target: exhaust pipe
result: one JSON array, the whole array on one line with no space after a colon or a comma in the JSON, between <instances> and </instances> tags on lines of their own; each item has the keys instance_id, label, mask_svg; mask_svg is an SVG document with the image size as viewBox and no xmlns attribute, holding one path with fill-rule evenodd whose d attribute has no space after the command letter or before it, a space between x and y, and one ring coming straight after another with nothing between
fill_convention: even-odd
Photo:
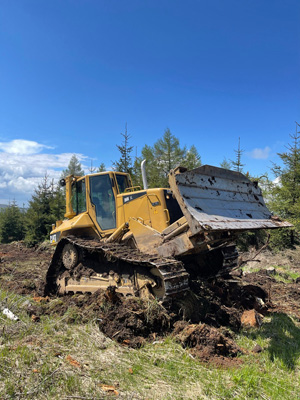
<instances>
[{"instance_id":1,"label":"exhaust pipe","mask_svg":"<svg viewBox=\"0 0 300 400\"><path fill-rule=\"evenodd\" d=\"M146 173L146 166L145 168L146 159L144 159L141 164L141 168L143 184L145 190L149 189L148 188L147 178Z\"/></svg>"}]
</instances>

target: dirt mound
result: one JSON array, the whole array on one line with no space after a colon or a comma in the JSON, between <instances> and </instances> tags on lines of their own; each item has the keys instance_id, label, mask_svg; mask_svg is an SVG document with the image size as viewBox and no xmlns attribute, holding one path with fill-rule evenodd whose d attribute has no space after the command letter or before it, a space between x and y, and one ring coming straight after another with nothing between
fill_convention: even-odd
<instances>
[{"instance_id":1,"label":"dirt mound","mask_svg":"<svg viewBox=\"0 0 300 400\"><path fill-rule=\"evenodd\" d=\"M108 308L105 292L101 290L99 290L92 294L76 294L71 296L57 297L52 298L35 296L33 297L32 301L25 302L24 307L26 312L31 316L41 317L43 315L56 315L63 316L67 323L85 323L94 319L96 320L101 318L102 314Z\"/></svg>"},{"instance_id":2,"label":"dirt mound","mask_svg":"<svg viewBox=\"0 0 300 400\"><path fill-rule=\"evenodd\" d=\"M16 293L24 295L33 293L40 295L43 293L46 273L54 250L47 244L41 245L37 247L27 248L23 242L14 242L10 244L0 244L0 271L1 287L4 289L11 290Z\"/></svg>"},{"instance_id":3,"label":"dirt mound","mask_svg":"<svg viewBox=\"0 0 300 400\"><path fill-rule=\"evenodd\" d=\"M300 283L296 280L293 282L286 282L275 279L268 271L263 269L259 271L247 274L243 278L243 282L261 289L266 293L265 300L268 312L274 312L290 314L300 320L300 311L299 307L300 301Z\"/></svg>"},{"instance_id":4,"label":"dirt mound","mask_svg":"<svg viewBox=\"0 0 300 400\"><path fill-rule=\"evenodd\" d=\"M128 345L132 347L140 347L147 340L152 340L156 338L156 335L161 335L169 331L170 331L172 319L164 307L162 307L156 300L145 300L130 298L121 301L109 308L102 316L100 324L100 328L106 335L120 343Z\"/></svg>"},{"instance_id":5,"label":"dirt mound","mask_svg":"<svg viewBox=\"0 0 300 400\"><path fill-rule=\"evenodd\" d=\"M91 320L98 321L100 330L107 336L115 340L120 343L133 347L139 347L149 341L153 341L157 337L171 331L172 325L172 317L163 306L155 300L144 300L136 298L126 298L116 293L112 294L110 290L99 290L92 294L78 294L55 298L43 297L33 297L32 301L26 301L24 304L25 311L33 318L40 317L44 315L55 315L64 316L64 320L68 323L85 323Z\"/></svg>"},{"instance_id":6,"label":"dirt mound","mask_svg":"<svg viewBox=\"0 0 300 400\"><path fill-rule=\"evenodd\" d=\"M249 283L244 283L242 279L234 279L230 277L226 279L221 278L193 281L191 283L191 292L187 293L179 300L177 300L174 306L175 313L181 316L183 320L188 320L194 323L204 322L214 327L229 326L236 331L240 329L241 325L241 316L244 310L254 309L260 313L265 314L268 308L265 304L267 293L264 287Z\"/></svg>"},{"instance_id":7,"label":"dirt mound","mask_svg":"<svg viewBox=\"0 0 300 400\"><path fill-rule=\"evenodd\" d=\"M189 324L183 321L178 321L174 327L173 335L178 342L182 344L182 346L189 349L190 353L205 362L213 361L219 364L228 363L228 360L225 361L225 357L233 358L242 353L242 351L236 344L230 335L228 331L223 330L223 332L204 323L200 324Z\"/></svg>"}]
</instances>

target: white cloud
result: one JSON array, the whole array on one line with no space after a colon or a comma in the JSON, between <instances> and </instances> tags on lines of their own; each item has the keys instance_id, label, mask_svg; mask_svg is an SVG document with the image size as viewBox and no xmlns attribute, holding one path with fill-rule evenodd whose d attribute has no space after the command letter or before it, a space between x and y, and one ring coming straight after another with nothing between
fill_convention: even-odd
<instances>
[{"instance_id":1,"label":"white cloud","mask_svg":"<svg viewBox=\"0 0 300 400\"><path fill-rule=\"evenodd\" d=\"M281 178L279 177L277 177L271 182L277 186L281 186Z\"/></svg>"},{"instance_id":2,"label":"white cloud","mask_svg":"<svg viewBox=\"0 0 300 400\"><path fill-rule=\"evenodd\" d=\"M31 141L19 139L16 139L9 142L0 142L0 149L9 154L19 154L21 155L36 154L40 152L44 149L51 149L52 147L40 144L34 141Z\"/></svg>"},{"instance_id":3,"label":"white cloud","mask_svg":"<svg viewBox=\"0 0 300 400\"><path fill-rule=\"evenodd\" d=\"M258 159L266 159L269 157L271 150L271 148L267 146L266 147L262 149L263 148L256 148L251 151L246 154L251 158Z\"/></svg>"},{"instance_id":4,"label":"white cloud","mask_svg":"<svg viewBox=\"0 0 300 400\"><path fill-rule=\"evenodd\" d=\"M9 201L16 200L19 205L26 203L30 200L35 188L41 183L46 174L56 182L59 180L62 170L67 168L73 153L64 153L58 154L40 153L51 147L31 141L21 140L18 139L7 142L0 142L0 166L0 202L7 205ZM80 162L82 163L83 169L88 169L83 164L87 157L81 154L75 154Z\"/></svg>"}]
</instances>

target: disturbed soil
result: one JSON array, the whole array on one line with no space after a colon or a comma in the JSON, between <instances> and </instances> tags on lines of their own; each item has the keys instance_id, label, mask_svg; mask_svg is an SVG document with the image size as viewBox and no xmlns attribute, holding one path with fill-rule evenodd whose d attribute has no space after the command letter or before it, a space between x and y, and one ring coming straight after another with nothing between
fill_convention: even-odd
<instances>
[{"instance_id":1,"label":"disturbed soil","mask_svg":"<svg viewBox=\"0 0 300 400\"><path fill-rule=\"evenodd\" d=\"M300 262L296 253L291 253L279 258L268 252L263 253L257 261L245 271L237 270L226 276L221 276L203 280L192 279L190 283L191 290L166 308L155 300L147 299L124 298L111 288L105 292L100 290L91 295L87 294L79 294L56 297L44 297L45 276L54 250L47 245L28 249L21 241L7 245L0 245L0 288L21 295L29 295L23 306L34 322L38 322L43 315L63 315L67 323L86 322L94 318L103 333L123 346L139 347L147 342L163 340L166 335L170 335L184 347L189 349L191 355L203 361L228 366L240 361L235 357L244 351L236 345L232 335L227 328L232 332L237 331L241 328L241 318L244 310L254 310L261 318L270 313L284 313L300 320L300 279L287 277L284 271L288 265L294 272L296 277L299 270ZM276 265L276 271L268 266ZM5 298L0 306L5 307ZM244 257L251 259L251 254Z\"/></svg>"}]
</instances>

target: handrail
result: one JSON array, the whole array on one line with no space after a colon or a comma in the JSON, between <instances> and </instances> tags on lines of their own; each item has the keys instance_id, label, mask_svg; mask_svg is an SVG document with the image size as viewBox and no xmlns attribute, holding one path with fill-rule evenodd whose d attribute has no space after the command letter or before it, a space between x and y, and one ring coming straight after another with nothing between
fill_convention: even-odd
<instances>
[{"instance_id":1,"label":"handrail","mask_svg":"<svg viewBox=\"0 0 300 400\"><path fill-rule=\"evenodd\" d=\"M136 191L137 190L141 190L141 186L134 186L132 187L126 188L124 192L126 193L127 192Z\"/></svg>"}]
</instances>

